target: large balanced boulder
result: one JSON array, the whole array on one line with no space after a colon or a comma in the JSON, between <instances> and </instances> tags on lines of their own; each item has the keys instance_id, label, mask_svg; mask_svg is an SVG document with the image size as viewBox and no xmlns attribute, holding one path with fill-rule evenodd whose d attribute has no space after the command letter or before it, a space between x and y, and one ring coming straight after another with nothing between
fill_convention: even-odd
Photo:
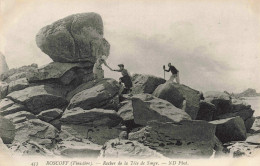
<instances>
[{"instance_id":1,"label":"large balanced boulder","mask_svg":"<svg viewBox=\"0 0 260 166\"><path fill-rule=\"evenodd\" d=\"M92 68L92 64L90 63L67 63L53 62L40 68L38 70L27 75L27 78L30 83L39 83L43 82L58 83L65 85L67 85L73 82L74 84L78 85L84 81L88 81L93 79Z\"/></svg>"},{"instance_id":2,"label":"large balanced boulder","mask_svg":"<svg viewBox=\"0 0 260 166\"><path fill-rule=\"evenodd\" d=\"M205 93L204 92L205 101L209 102L215 105L216 109L216 110L213 115L213 119L217 119L218 116L223 114L232 112L231 98L227 93L214 91L209 91Z\"/></svg>"},{"instance_id":3,"label":"large balanced boulder","mask_svg":"<svg viewBox=\"0 0 260 166\"><path fill-rule=\"evenodd\" d=\"M104 144L107 140L111 139L116 138L118 137L121 131L119 126L118 126L122 120L117 114L114 110L95 109L85 110L82 109L78 107L68 110L66 110L62 116L61 120L62 122L62 127L61 127L63 131L66 131L75 136L82 138L86 138L95 143L100 144Z\"/></svg>"},{"instance_id":4,"label":"large balanced boulder","mask_svg":"<svg viewBox=\"0 0 260 166\"><path fill-rule=\"evenodd\" d=\"M219 120L212 121L209 123L216 125L216 135L221 142L224 143L232 141L244 141L246 138L246 128L243 119L239 117L234 117L232 118L223 119Z\"/></svg>"},{"instance_id":5,"label":"large balanced boulder","mask_svg":"<svg viewBox=\"0 0 260 166\"><path fill-rule=\"evenodd\" d=\"M132 140L136 140L153 149L167 157L174 158L185 158L206 157L210 157L213 153L215 142L215 126L205 121L183 121L178 124L170 123L166 123L150 121L147 126L138 131L129 133L129 137L128 139Z\"/></svg>"},{"instance_id":6,"label":"large balanced boulder","mask_svg":"<svg viewBox=\"0 0 260 166\"><path fill-rule=\"evenodd\" d=\"M165 158L163 155L136 141L123 140L117 139L112 139L114 140L110 140L104 144L104 145L101 152L100 157L107 158L118 158L122 159L126 158L135 159L152 159Z\"/></svg>"},{"instance_id":7,"label":"large balanced boulder","mask_svg":"<svg viewBox=\"0 0 260 166\"><path fill-rule=\"evenodd\" d=\"M22 90L17 91L10 93L7 97L19 103L21 103L27 107L33 114L37 114L44 110L55 108L61 108L65 106L68 102L63 98L64 94L64 92L61 88L44 85L38 85L40 86L35 86L26 88Z\"/></svg>"},{"instance_id":8,"label":"large balanced boulder","mask_svg":"<svg viewBox=\"0 0 260 166\"><path fill-rule=\"evenodd\" d=\"M102 108L109 109L117 109L119 101L118 96L119 90L119 86L118 82L113 79L104 79L94 86L79 92L75 95L72 98L67 109L71 109L74 108L79 107L83 109Z\"/></svg>"},{"instance_id":9,"label":"large balanced boulder","mask_svg":"<svg viewBox=\"0 0 260 166\"><path fill-rule=\"evenodd\" d=\"M38 33L36 37L36 42L38 47L51 58L54 62L75 62L88 61L94 64L98 56L106 55L107 57L109 54L110 46L108 42L103 38L103 24L101 16L95 13L83 13L79 14L74 14L59 20L50 25L43 27Z\"/></svg>"},{"instance_id":10,"label":"large balanced boulder","mask_svg":"<svg viewBox=\"0 0 260 166\"><path fill-rule=\"evenodd\" d=\"M11 121L1 116L0 117L0 137L3 141L5 144L9 144L12 143L13 139L14 141L15 131L15 127Z\"/></svg>"},{"instance_id":11,"label":"large balanced boulder","mask_svg":"<svg viewBox=\"0 0 260 166\"><path fill-rule=\"evenodd\" d=\"M161 84L165 83L166 82L165 79L158 77L150 75L136 74L135 73L132 77L133 86L132 91L133 94L146 93L152 94L155 89Z\"/></svg>"},{"instance_id":12,"label":"large balanced boulder","mask_svg":"<svg viewBox=\"0 0 260 166\"><path fill-rule=\"evenodd\" d=\"M156 120L162 122L173 122L178 123L182 121L183 120L190 120L191 118L185 111L175 107L170 102L160 99L149 94L138 94L133 96L132 100L133 110L134 122L137 124L142 125L146 125L149 121Z\"/></svg>"},{"instance_id":13,"label":"large balanced boulder","mask_svg":"<svg viewBox=\"0 0 260 166\"><path fill-rule=\"evenodd\" d=\"M178 108L182 108L190 115L192 119L195 119L197 115L197 113L199 109L200 96L200 92L191 88L187 86L171 82L172 81L167 81L167 82L158 86L153 93L153 95L157 97L168 101ZM187 100L186 101L185 107L184 104L183 100Z\"/></svg>"}]
</instances>

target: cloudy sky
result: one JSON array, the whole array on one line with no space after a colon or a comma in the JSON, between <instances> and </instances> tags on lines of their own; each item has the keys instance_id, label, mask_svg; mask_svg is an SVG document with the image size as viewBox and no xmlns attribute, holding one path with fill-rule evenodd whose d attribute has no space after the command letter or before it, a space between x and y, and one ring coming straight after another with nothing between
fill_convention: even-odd
<instances>
[{"instance_id":1,"label":"cloudy sky","mask_svg":"<svg viewBox=\"0 0 260 166\"><path fill-rule=\"evenodd\" d=\"M41 27L74 13L93 12L99 13L102 16L104 24L104 37L108 40L111 45L111 50L110 55L107 61L112 68L116 68L118 63L124 63L129 72L134 73L139 73L150 74L163 77L163 73L162 66L170 62L180 71L180 78L182 83L201 91L214 90L222 91L227 90L233 92L239 92L250 87L256 89L260 93L260 50L259 13L259 4L253 3L253 0L238 0L216 1L196 0L190 1L186 0L182 1L167 0L163 1L148 1L143 0L139 1L124 1L112 0L108 1L96 0L97 1L79 0L70 1L68 0L39 0L35 1L31 0L1 0L0 35L0 50L6 57L7 62L10 68L18 67L35 63L42 65L52 62L48 56L40 51L35 42L35 36ZM105 76L109 77L118 78L121 74L105 70ZM169 78L170 74L166 73L166 78Z\"/></svg>"}]
</instances>

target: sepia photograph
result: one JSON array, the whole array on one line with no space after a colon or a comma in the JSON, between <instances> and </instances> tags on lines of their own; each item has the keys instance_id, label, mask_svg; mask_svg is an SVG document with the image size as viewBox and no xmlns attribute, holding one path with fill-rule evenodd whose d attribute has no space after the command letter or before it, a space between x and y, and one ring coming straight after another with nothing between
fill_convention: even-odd
<instances>
[{"instance_id":1,"label":"sepia photograph","mask_svg":"<svg viewBox=\"0 0 260 166\"><path fill-rule=\"evenodd\" d=\"M260 166L260 13L260 2L253 0L106 0L0 0L0 166L47 166L51 165L84 166L231 166Z\"/></svg>"}]
</instances>

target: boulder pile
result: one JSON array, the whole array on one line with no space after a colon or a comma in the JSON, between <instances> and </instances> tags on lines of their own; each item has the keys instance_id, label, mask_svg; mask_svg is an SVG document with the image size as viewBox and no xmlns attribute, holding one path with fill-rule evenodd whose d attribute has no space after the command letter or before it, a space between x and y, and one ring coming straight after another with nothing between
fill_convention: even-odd
<instances>
[{"instance_id":1,"label":"boulder pile","mask_svg":"<svg viewBox=\"0 0 260 166\"><path fill-rule=\"evenodd\" d=\"M252 134L259 133L259 118L252 117L254 112L249 105L239 100L232 99L228 94L220 92L206 92L202 98L202 93L185 85L175 83L150 75L135 74L132 79L133 83L133 90L131 95L122 96L123 101L119 100L120 85L115 79L105 78L97 82L93 77L93 65L100 56L109 56L110 45L103 37L103 25L101 16L95 13L85 13L72 15L57 21L52 24L42 28L36 36L36 42L39 48L54 61L40 68L35 64L5 71L1 76L0 94L0 137L12 154L52 156L56 155L70 157L98 157L107 158L111 157L156 158L196 158L201 157L208 158L213 155L214 151L219 155L233 148L226 144L236 141L247 141L254 142L254 136L247 140L248 131Z\"/></svg>"}]
</instances>

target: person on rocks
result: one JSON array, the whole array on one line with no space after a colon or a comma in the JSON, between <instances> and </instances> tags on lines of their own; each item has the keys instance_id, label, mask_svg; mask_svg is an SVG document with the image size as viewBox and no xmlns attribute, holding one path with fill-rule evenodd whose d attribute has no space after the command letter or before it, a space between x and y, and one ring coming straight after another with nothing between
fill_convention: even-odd
<instances>
[{"instance_id":1,"label":"person on rocks","mask_svg":"<svg viewBox=\"0 0 260 166\"><path fill-rule=\"evenodd\" d=\"M93 68L94 80L97 81L98 81L104 78L104 70L102 68L102 64L103 64L107 67L112 71L112 70L107 64L105 60L107 58L104 54L103 56L97 59L96 63L95 63Z\"/></svg>"},{"instance_id":2,"label":"person on rocks","mask_svg":"<svg viewBox=\"0 0 260 166\"><path fill-rule=\"evenodd\" d=\"M133 85L132 82L130 75L126 69L125 69L123 64L119 64L118 67L119 65L119 69L117 70L112 70L114 71L121 72L122 76L122 77L119 78L119 84L123 83L125 87L124 88L121 94L127 94L131 92L131 89Z\"/></svg>"},{"instance_id":3,"label":"person on rocks","mask_svg":"<svg viewBox=\"0 0 260 166\"><path fill-rule=\"evenodd\" d=\"M180 84L179 73L179 71L172 65L170 64L172 63L168 63L168 65L169 69L167 71L165 68L165 64L163 67L164 71L169 72L171 71L172 75L169 80L174 82L174 79L176 79L176 81L179 85Z\"/></svg>"}]
</instances>

